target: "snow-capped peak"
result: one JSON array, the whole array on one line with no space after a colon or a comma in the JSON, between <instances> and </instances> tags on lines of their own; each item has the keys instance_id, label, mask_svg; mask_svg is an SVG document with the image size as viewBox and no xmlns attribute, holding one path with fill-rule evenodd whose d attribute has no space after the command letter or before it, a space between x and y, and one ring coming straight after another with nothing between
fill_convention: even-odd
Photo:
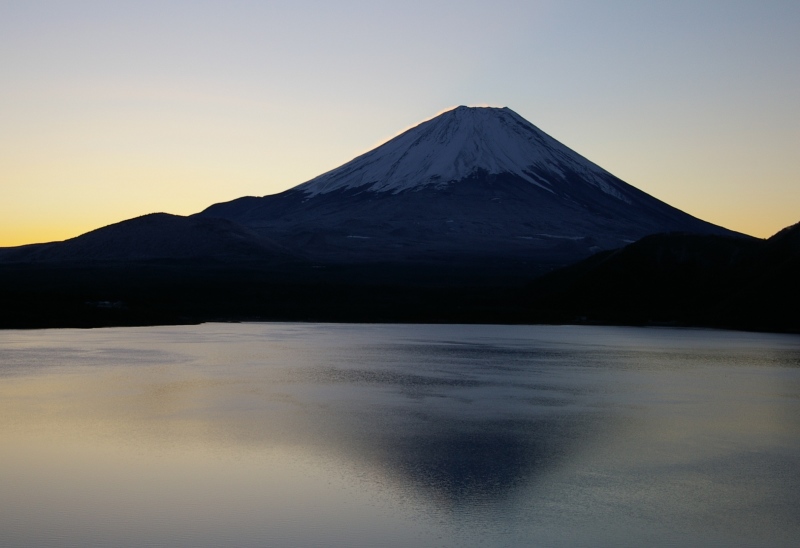
<instances>
[{"instance_id":1,"label":"snow-capped peak","mask_svg":"<svg viewBox=\"0 0 800 548\"><path fill-rule=\"evenodd\" d=\"M585 181L616 197L624 199L622 194L609 182L610 174L554 139L507 107L501 108L460 106L412 128L378 147L341 166L296 187L310 195L324 194L335 190L359 188L370 191L395 193L430 185L441 186L470 177L478 172L493 174L506 173L516 175L529 182L551 192L553 183L566 176L566 172L578 175ZM542 172L552 175L543 178Z\"/></svg>"}]
</instances>

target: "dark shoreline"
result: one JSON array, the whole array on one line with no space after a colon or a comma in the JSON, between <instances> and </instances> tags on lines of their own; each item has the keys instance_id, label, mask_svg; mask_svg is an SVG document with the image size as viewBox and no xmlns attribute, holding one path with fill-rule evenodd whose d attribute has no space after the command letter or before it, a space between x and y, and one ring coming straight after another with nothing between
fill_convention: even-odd
<instances>
[{"instance_id":1,"label":"dark shoreline","mask_svg":"<svg viewBox=\"0 0 800 548\"><path fill-rule=\"evenodd\" d=\"M414 276L381 266L358 269L346 267L328 269L324 274L299 268L265 269L250 265L197 265L160 262L151 264L67 265L6 265L0 268L0 329L84 328L196 324L213 322L276 321L351 323L548 324L693 327L800 334L800 322L794 321L791 302L750 299L750 304L733 315L725 303L697 301L698 307L674 306L673 295L662 288L656 292L662 298L646 300L640 292L633 291L624 299L619 294L585 299L580 289L553 287L549 276L526 282L520 277L467 276L442 284L442 272L416 270ZM678 288L682 292L692 296L686 288Z\"/></svg>"},{"instance_id":2,"label":"dark shoreline","mask_svg":"<svg viewBox=\"0 0 800 548\"><path fill-rule=\"evenodd\" d=\"M667 234L648 236L619 250L601 252L572 265L483 256L451 256L414 261L357 263L339 262L317 263L285 256L254 260L211 258L105 261L0 262L0 328L89 327L194 324L212 321L285 321L367 323L557 324L702 327L767 332L800 333L800 224L785 229L768 240L711 235Z\"/></svg>"}]
</instances>

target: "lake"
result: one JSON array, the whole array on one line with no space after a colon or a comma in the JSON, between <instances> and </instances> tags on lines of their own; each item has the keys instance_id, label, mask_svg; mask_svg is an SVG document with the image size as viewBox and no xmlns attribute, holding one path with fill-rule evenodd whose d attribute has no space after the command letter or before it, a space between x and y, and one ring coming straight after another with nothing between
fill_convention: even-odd
<instances>
[{"instance_id":1,"label":"lake","mask_svg":"<svg viewBox=\"0 0 800 548\"><path fill-rule=\"evenodd\" d=\"M800 336L683 329L552 326L274 324L256 323L84 330L0 331L0 543L4 546L187 546L351 547L356 546L798 546L800 536Z\"/></svg>"}]
</instances>

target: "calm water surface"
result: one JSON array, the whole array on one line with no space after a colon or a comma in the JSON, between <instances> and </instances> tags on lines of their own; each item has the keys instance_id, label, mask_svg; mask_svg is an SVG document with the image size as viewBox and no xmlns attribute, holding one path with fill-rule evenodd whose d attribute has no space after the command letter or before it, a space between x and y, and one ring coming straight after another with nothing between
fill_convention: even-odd
<instances>
[{"instance_id":1,"label":"calm water surface","mask_svg":"<svg viewBox=\"0 0 800 548\"><path fill-rule=\"evenodd\" d=\"M800 530L800 337L703 330L528 326L244 324L210 324L199 326L80 330L0 331L0 545L7 546L642 546L799 546Z\"/></svg>"}]
</instances>

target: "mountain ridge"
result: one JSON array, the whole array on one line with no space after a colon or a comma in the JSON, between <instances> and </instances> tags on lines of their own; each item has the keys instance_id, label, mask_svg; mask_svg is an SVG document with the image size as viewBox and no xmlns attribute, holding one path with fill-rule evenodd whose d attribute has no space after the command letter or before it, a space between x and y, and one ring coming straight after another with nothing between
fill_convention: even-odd
<instances>
[{"instance_id":1,"label":"mountain ridge","mask_svg":"<svg viewBox=\"0 0 800 548\"><path fill-rule=\"evenodd\" d=\"M0 260L7 262L82 262L123 260L136 261L160 259L250 259L291 255L290 251L279 244L254 232L242 225L226 219L178 216L166 213L152 213L111 224L63 241L0 249Z\"/></svg>"},{"instance_id":2,"label":"mountain ridge","mask_svg":"<svg viewBox=\"0 0 800 548\"><path fill-rule=\"evenodd\" d=\"M0 250L0 261L128 260L193 256L229 260L280 252L313 263L350 264L373 263L461 263L467 266L495 260L540 271L567 264L603 250L619 248L650 234L669 232L737 235L730 230L699 220L627 184L537 128L509 108L460 106L423 122L353 160L284 192L260 197L245 197L212 205L191 216L160 217L163 228L144 229L154 218L142 217L110 225L65 241Z\"/></svg>"},{"instance_id":3,"label":"mountain ridge","mask_svg":"<svg viewBox=\"0 0 800 548\"><path fill-rule=\"evenodd\" d=\"M336 168L282 193L260 197L248 197L213 205L196 215L203 217L219 217L238 222L304 253L310 260L344 262L456 260L519 259L527 263L566 264L605 249L618 248L649 234L678 231L732 235L736 233L688 215L628 184L565 146L508 108L461 106L417 125L372 150Z\"/></svg>"}]
</instances>

